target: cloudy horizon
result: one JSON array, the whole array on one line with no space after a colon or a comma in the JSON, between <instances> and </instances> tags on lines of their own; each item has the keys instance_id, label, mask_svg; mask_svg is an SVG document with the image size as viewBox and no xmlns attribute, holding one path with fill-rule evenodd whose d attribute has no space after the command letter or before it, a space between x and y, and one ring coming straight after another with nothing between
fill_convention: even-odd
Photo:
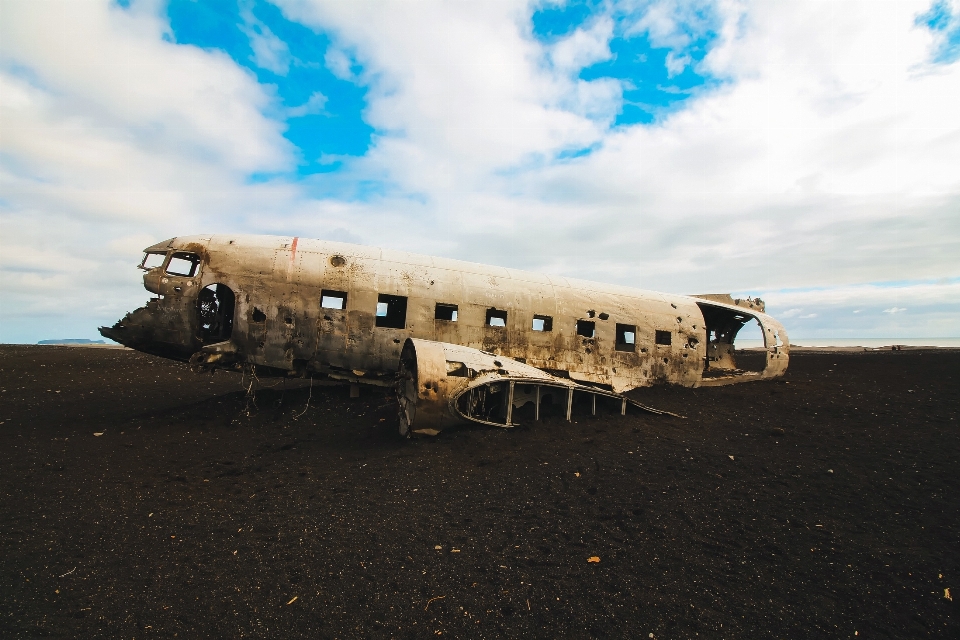
<instances>
[{"instance_id":1,"label":"cloudy horizon","mask_svg":"<svg viewBox=\"0 0 960 640\"><path fill-rule=\"evenodd\" d=\"M793 338L960 338L960 0L762 3L745 0L489 1L484 3L291 0L0 1L0 343L98 337L96 326L111 324L147 299L137 266L143 248L170 237L206 233L263 233L347 241L670 292L760 296Z\"/></svg>"}]
</instances>

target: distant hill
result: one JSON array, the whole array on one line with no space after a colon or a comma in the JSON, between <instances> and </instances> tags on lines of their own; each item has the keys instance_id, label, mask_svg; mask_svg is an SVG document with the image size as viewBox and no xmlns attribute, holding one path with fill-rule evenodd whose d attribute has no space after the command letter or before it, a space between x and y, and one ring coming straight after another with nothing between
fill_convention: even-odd
<instances>
[{"instance_id":1,"label":"distant hill","mask_svg":"<svg viewBox=\"0 0 960 640\"><path fill-rule=\"evenodd\" d=\"M105 340L75 339L62 339L56 340L41 340L36 344L43 345L58 345L81 344L106 344Z\"/></svg>"}]
</instances>

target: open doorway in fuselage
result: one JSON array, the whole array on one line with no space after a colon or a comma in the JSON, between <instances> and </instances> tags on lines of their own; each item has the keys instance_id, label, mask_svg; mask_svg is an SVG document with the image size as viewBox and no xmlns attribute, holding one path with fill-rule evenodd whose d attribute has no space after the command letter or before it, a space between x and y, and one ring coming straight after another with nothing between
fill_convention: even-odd
<instances>
[{"instance_id":1,"label":"open doorway in fuselage","mask_svg":"<svg viewBox=\"0 0 960 640\"><path fill-rule=\"evenodd\" d=\"M766 366L766 353L762 327L751 314L703 302L697 302L705 321L707 344L707 351L703 372L703 378L762 372Z\"/></svg>"},{"instance_id":2,"label":"open doorway in fuselage","mask_svg":"<svg viewBox=\"0 0 960 640\"><path fill-rule=\"evenodd\" d=\"M198 322L201 341L206 345L225 341L231 338L233 325L235 306L235 296L233 292L228 286L221 284L211 284L201 290L198 296Z\"/></svg>"}]
</instances>

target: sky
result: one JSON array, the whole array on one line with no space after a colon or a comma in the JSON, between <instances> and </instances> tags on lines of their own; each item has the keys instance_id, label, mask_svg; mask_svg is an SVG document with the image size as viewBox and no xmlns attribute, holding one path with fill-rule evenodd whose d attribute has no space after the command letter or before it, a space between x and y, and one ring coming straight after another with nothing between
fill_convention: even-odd
<instances>
[{"instance_id":1,"label":"sky","mask_svg":"<svg viewBox=\"0 0 960 640\"><path fill-rule=\"evenodd\" d=\"M768 1L734 0L486 0L482 2L273 0L0 0L0 343L91 337L148 299L137 265L144 247L171 237L201 233L260 233L346 241L677 293L729 293L762 297L794 341L818 338L899 338L960 337L960 0Z\"/></svg>"}]
</instances>

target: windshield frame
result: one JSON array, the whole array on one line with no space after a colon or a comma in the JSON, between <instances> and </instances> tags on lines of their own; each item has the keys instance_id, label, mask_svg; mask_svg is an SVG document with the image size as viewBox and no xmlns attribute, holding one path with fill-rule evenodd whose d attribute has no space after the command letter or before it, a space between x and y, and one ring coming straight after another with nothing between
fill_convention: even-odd
<instances>
[{"instance_id":1,"label":"windshield frame","mask_svg":"<svg viewBox=\"0 0 960 640\"><path fill-rule=\"evenodd\" d=\"M166 261L164 268L164 273L170 276L191 278L195 277L199 274L202 262L202 257L195 253L187 251L174 251ZM170 270L175 260L191 263L192 266L188 273L178 272Z\"/></svg>"},{"instance_id":2,"label":"windshield frame","mask_svg":"<svg viewBox=\"0 0 960 640\"><path fill-rule=\"evenodd\" d=\"M145 271L149 271L160 268L165 268L169 258L170 252L166 251L161 252L157 251L145 251L142 259L137 268L141 269ZM159 265L149 267L145 266L149 257L154 255L163 256L163 259Z\"/></svg>"}]
</instances>

